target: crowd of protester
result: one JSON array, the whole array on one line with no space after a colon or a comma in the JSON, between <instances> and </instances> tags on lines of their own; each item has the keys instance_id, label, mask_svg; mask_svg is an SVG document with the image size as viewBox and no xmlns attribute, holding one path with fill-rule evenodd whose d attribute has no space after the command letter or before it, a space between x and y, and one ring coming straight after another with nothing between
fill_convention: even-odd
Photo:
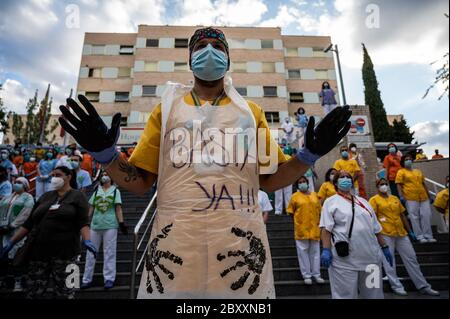
<instances>
[{"instance_id":1,"label":"crowd of protester","mask_svg":"<svg viewBox=\"0 0 450 319\"><path fill-rule=\"evenodd\" d=\"M0 288L24 291L26 297L32 299L44 297L49 289L53 292L53 297L69 299L74 298L75 288L66 286L66 266L80 262L82 245L87 251L84 275L81 287L83 289L91 287L96 255L103 243L104 265L104 289L111 289L114 285L116 273L116 251L118 230L127 235L128 230L123 218L120 192L106 172L102 171L100 165L94 161L90 154L72 144L62 148L57 144L45 146L39 143L33 147L18 145L2 148L0 162ZM128 159L135 147L121 149L121 157Z\"/></svg>"}]
</instances>

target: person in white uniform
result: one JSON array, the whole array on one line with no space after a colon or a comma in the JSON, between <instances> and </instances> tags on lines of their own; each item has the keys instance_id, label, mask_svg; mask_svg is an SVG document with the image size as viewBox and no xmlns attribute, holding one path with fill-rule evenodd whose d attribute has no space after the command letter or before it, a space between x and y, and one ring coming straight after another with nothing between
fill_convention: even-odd
<instances>
[{"instance_id":1,"label":"person in white uniform","mask_svg":"<svg viewBox=\"0 0 450 319\"><path fill-rule=\"evenodd\" d=\"M286 117L284 122L281 127L284 133L285 133L285 137L287 141L287 143L292 143L294 140L294 126L289 117Z\"/></svg>"},{"instance_id":2,"label":"person in white uniform","mask_svg":"<svg viewBox=\"0 0 450 319\"><path fill-rule=\"evenodd\" d=\"M189 63L195 79L193 87L169 82L161 98L161 104L154 108L138 144L129 160L125 161L118 154L116 146L120 133L120 114L114 114L110 129L102 120L91 103L82 94L78 98L84 109L72 99L66 100L72 112L65 106L59 106L64 117L59 120L64 129L103 166L118 186L143 195L157 181L158 190L157 204L158 208L149 240L150 244L137 298L259 298L275 298L275 293L271 257L266 230L256 196L259 189L271 192L292 184L322 156L334 148L349 130L351 112L348 106L335 109L316 126L312 117L309 121L305 136L305 147L287 162L273 139L262 109L254 103L244 99L232 85L231 78L225 76L230 64L228 46L224 33L216 28L202 28L195 31L189 42ZM188 136L185 140L192 142L194 133L223 132L228 128L268 133L258 144L272 149L267 156L274 157L274 171L262 171L264 162L257 153L250 162L231 163L227 158L217 158L208 162L210 154L203 146L202 156L186 157L180 163L171 157L174 141L170 132L183 131ZM196 140L179 151L188 156ZM218 143L222 136L204 142L208 146ZM234 157L236 152L227 145L224 153ZM193 127L201 121L201 128Z\"/></svg>"},{"instance_id":3,"label":"person in white uniform","mask_svg":"<svg viewBox=\"0 0 450 319\"><path fill-rule=\"evenodd\" d=\"M262 212L264 223L267 223L269 216L269 214L273 209L272 205L268 196L267 193L260 189L258 192L258 203Z\"/></svg>"},{"instance_id":4,"label":"person in white uniform","mask_svg":"<svg viewBox=\"0 0 450 319\"><path fill-rule=\"evenodd\" d=\"M399 254L408 273L416 288L421 294L433 296L440 296L439 292L433 290L421 272L419 263L418 263L414 249L408 237L408 234L413 240L417 241L416 236L410 227L405 214L406 209L401 203L398 197L388 194L389 182L384 178L377 181L378 194L372 197L369 202L373 208L382 227L382 236L384 240L389 247L393 256L396 250ZM406 296L407 294L396 273L395 258L391 267L386 260L383 260L383 267L387 275L393 291L396 295Z\"/></svg>"},{"instance_id":5,"label":"person in white uniform","mask_svg":"<svg viewBox=\"0 0 450 319\"><path fill-rule=\"evenodd\" d=\"M284 204L284 209L287 209L290 199L292 195L292 185L288 185L288 186L282 188L275 191L275 215L281 215L283 212L283 206Z\"/></svg>"},{"instance_id":6,"label":"person in white uniform","mask_svg":"<svg viewBox=\"0 0 450 319\"><path fill-rule=\"evenodd\" d=\"M390 250L381 235L382 228L377 219L375 213L368 202L362 198L351 194L353 184L352 175L342 170L336 173L333 181L336 188L337 194L327 199L324 203L321 214L320 226L323 249L321 257L321 264L328 269L332 296L333 299L355 299L359 297L363 299L384 299L381 267L383 254L391 265L393 260Z\"/></svg>"}]
</instances>

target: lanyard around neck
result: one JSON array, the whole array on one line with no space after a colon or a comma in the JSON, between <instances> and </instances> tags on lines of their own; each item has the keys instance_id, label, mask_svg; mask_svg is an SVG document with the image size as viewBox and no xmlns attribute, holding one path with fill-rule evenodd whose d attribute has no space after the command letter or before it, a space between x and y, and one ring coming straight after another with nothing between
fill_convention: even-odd
<instances>
[{"instance_id":1,"label":"lanyard around neck","mask_svg":"<svg viewBox=\"0 0 450 319\"><path fill-rule=\"evenodd\" d=\"M200 98L198 96L194 91L195 90L191 90L191 95L196 106L199 107L201 106ZM223 98L225 96L225 92L223 90L222 93L213 101L212 105L215 106L219 105L219 103Z\"/></svg>"}]
</instances>

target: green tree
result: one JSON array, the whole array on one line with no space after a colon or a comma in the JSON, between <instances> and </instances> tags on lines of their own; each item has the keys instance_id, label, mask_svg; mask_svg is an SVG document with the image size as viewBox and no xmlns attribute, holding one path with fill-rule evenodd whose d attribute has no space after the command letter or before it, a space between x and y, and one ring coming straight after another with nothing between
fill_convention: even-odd
<instances>
[{"instance_id":1,"label":"green tree","mask_svg":"<svg viewBox=\"0 0 450 319\"><path fill-rule=\"evenodd\" d=\"M34 144L38 142L39 136L38 119L35 114L38 108L38 90L36 90L33 98L29 99L26 108L27 113L26 120L25 131L23 141L26 144Z\"/></svg>"},{"instance_id":2,"label":"green tree","mask_svg":"<svg viewBox=\"0 0 450 319\"><path fill-rule=\"evenodd\" d=\"M13 123L12 124L12 133L17 141L19 138L23 140L22 138L23 136L23 132L24 124L22 120L22 117L14 112L12 114Z\"/></svg>"},{"instance_id":3,"label":"green tree","mask_svg":"<svg viewBox=\"0 0 450 319\"><path fill-rule=\"evenodd\" d=\"M392 135L391 128L388 122L384 105L382 101L380 92L378 88L378 84L373 64L364 44L362 44L363 50L363 57L362 76L365 89L364 91L365 95L365 104L369 106L372 122L375 142L387 142L391 141Z\"/></svg>"},{"instance_id":4,"label":"green tree","mask_svg":"<svg viewBox=\"0 0 450 319\"><path fill-rule=\"evenodd\" d=\"M405 119L400 119L402 120L398 121L396 119L393 121L392 132L392 137L394 141L401 142L408 144L411 144L414 138L414 133L416 132L411 132L409 127Z\"/></svg>"},{"instance_id":5,"label":"green tree","mask_svg":"<svg viewBox=\"0 0 450 319\"><path fill-rule=\"evenodd\" d=\"M2 133L5 135L6 135L9 128L8 119L8 111L7 113L5 106L4 108L3 102L1 96L0 97L0 133ZM0 91L2 90L2 86L0 83Z\"/></svg>"}]
</instances>

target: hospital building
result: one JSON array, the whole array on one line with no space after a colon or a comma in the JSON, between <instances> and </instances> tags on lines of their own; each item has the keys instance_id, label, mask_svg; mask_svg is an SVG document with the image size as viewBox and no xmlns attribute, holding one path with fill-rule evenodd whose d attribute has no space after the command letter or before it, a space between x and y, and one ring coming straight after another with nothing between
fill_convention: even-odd
<instances>
[{"instance_id":1,"label":"hospital building","mask_svg":"<svg viewBox=\"0 0 450 319\"><path fill-rule=\"evenodd\" d=\"M199 26L159 26L139 25L137 33L86 33L84 41L77 86L77 94L85 94L93 103L106 122L110 122L113 113L122 112L122 131L127 133L121 137L120 145L137 140L153 108L158 104L166 82L171 81L186 84L192 84L194 79L188 63L189 58L188 43L190 37ZM280 28L256 27L218 27L225 33L230 49L231 66L229 71L234 85L241 95L259 104L264 110L271 129L278 129L285 117L293 114L300 106L304 107L308 115L322 116L323 112L319 102L319 94L322 82L327 80L337 93L336 71L332 52L322 52L332 42L329 36L298 36L282 35Z\"/></svg>"}]
</instances>

